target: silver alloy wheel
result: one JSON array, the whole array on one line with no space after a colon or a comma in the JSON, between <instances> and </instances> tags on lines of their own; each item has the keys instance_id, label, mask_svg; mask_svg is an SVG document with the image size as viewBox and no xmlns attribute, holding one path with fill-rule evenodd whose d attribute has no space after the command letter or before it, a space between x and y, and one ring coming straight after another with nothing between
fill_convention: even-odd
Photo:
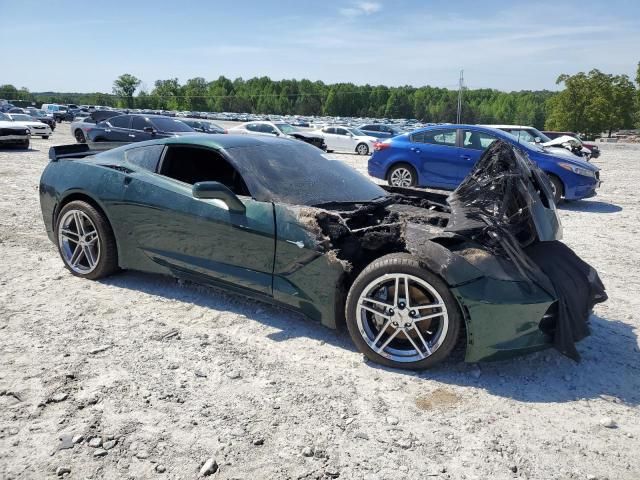
<instances>
[{"instance_id":1,"label":"silver alloy wheel","mask_svg":"<svg viewBox=\"0 0 640 480\"><path fill-rule=\"evenodd\" d=\"M403 167L399 167L394 169L390 176L390 182L392 186L407 187L411 186L413 181L412 174L407 168Z\"/></svg>"},{"instance_id":2,"label":"silver alloy wheel","mask_svg":"<svg viewBox=\"0 0 640 480\"><path fill-rule=\"evenodd\" d=\"M407 274L385 274L369 283L359 297L356 312L358 330L369 347L378 354L393 361L405 363L423 360L433 354L445 340L449 324L447 308L441 296L433 286L421 278Z\"/></svg>"},{"instance_id":3,"label":"silver alloy wheel","mask_svg":"<svg viewBox=\"0 0 640 480\"><path fill-rule=\"evenodd\" d=\"M359 144L357 147L357 153L361 155L367 155L369 150L367 145L365 144Z\"/></svg>"},{"instance_id":4,"label":"silver alloy wheel","mask_svg":"<svg viewBox=\"0 0 640 480\"><path fill-rule=\"evenodd\" d=\"M100 258L100 239L96 228L90 217L80 210L68 210L60 220L58 226L58 238L59 246L66 264L74 271L81 274L87 274L93 271L96 267Z\"/></svg>"}]
</instances>

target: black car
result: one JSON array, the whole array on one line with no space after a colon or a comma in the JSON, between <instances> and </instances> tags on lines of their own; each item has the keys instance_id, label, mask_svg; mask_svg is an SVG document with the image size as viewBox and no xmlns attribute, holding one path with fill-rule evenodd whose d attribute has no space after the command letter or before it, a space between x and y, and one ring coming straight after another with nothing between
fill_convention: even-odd
<instances>
[{"instance_id":1,"label":"black car","mask_svg":"<svg viewBox=\"0 0 640 480\"><path fill-rule=\"evenodd\" d=\"M172 137L197 133L196 131L178 119L170 118L160 115L130 114L118 115L99 122L87 135L88 142L119 142L126 143L144 141L159 138Z\"/></svg>"},{"instance_id":2,"label":"black car","mask_svg":"<svg viewBox=\"0 0 640 480\"><path fill-rule=\"evenodd\" d=\"M394 137L403 133L395 127L390 125L380 124L372 123L374 124L364 124L356 128L369 136L375 137L379 139L385 139Z\"/></svg>"},{"instance_id":3,"label":"black car","mask_svg":"<svg viewBox=\"0 0 640 480\"><path fill-rule=\"evenodd\" d=\"M228 132L224 128L210 121L191 118L180 118L180 121L184 123L192 128L198 132L212 134L225 134Z\"/></svg>"},{"instance_id":4,"label":"black car","mask_svg":"<svg viewBox=\"0 0 640 480\"><path fill-rule=\"evenodd\" d=\"M25 110L27 114L28 114L35 119L41 122L46 124L50 127L52 131L55 130L56 125L56 121L51 117L47 116L43 111L35 108L26 108Z\"/></svg>"}]
</instances>

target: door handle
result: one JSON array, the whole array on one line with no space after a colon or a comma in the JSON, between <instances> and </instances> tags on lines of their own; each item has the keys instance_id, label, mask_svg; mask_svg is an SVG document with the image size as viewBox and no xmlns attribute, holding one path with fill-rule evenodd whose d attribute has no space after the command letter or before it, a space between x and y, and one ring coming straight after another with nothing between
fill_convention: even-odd
<instances>
[{"instance_id":1,"label":"door handle","mask_svg":"<svg viewBox=\"0 0 640 480\"><path fill-rule=\"evenodd\" d=\"M135 138L135 136L136 135L132 134L127 135L132 138Z\"/></svg>"},{"instance_id":2,"label":"door handle","mask_svg":"<svg viewBox=\"0 0 640 480\"><path fill-rule=\"evenodd\" d=\"M124 179L124 185L126 186L130 184L132 180L132 177L130 176L125 176Z\"/></svg>"},{"instance_id":3,"label":"door handle","mask_svg":"<svg viewBox=\"0 0 640 480\"><path fill-rule=\"evenodd\" d=\"M467 160L471 160L471 156L467 155L460 155L461 158Z\"/></svg>"}]
</instances>

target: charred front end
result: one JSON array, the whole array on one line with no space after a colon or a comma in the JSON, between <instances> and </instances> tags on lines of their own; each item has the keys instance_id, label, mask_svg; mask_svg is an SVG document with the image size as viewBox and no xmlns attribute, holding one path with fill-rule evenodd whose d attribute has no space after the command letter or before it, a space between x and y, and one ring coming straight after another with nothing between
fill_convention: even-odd
<instances>
[{"instance_id":1,"label":"charred front end","mask_svg":"<svg viewBox=\"0 0 640 480\"><path fill-rule=\"evenodd\" d=\"M465 322L467 361L498 359L554 346L573 359L580 358L573 344L589 334L587 323L592 305L607 299L596 272L560 241L561 229L548 181L542 172L517 150L504 142L495 142L485 153L463 184L447 198L443 193L414 189L387 188L388 196L365 203L330 203L314 207L276 205L277 241L273 295L279 300L294 305L328 326L336 327L344 317L345 297L356 276L373 261L389 253L407 252L420 261L423 266L443 279L455 297Z\"/></svg>"}]
</instances>

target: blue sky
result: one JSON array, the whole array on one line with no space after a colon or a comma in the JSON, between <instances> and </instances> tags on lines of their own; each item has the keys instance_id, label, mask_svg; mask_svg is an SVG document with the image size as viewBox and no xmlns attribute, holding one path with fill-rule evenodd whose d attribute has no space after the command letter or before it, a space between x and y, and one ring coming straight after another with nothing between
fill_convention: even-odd
<instances>
[{"instance_id":1,"label":"blue sky","mask_svg":"<svg viewBox=\"0 0 640 480\"><path fill-rule=\"evenodd\" d=\"M111 0L107 2L0 0L0 84L9 83L35 91L110 91L114 78L125 72L138 76L150 91L155 80L178 77L182 82L197 75L212 80L223 74L229 78L267 75L275 79L290 78L391 85L428 85L455 88L460 68L464 68L466 84L471 88L487 87L508 90L556 88L557 75L598 68L609 73L626 73L633 77L640 57L640 0L527 2L513 1L428 0L218 1Z\"/></svg>"}]
</instances>

